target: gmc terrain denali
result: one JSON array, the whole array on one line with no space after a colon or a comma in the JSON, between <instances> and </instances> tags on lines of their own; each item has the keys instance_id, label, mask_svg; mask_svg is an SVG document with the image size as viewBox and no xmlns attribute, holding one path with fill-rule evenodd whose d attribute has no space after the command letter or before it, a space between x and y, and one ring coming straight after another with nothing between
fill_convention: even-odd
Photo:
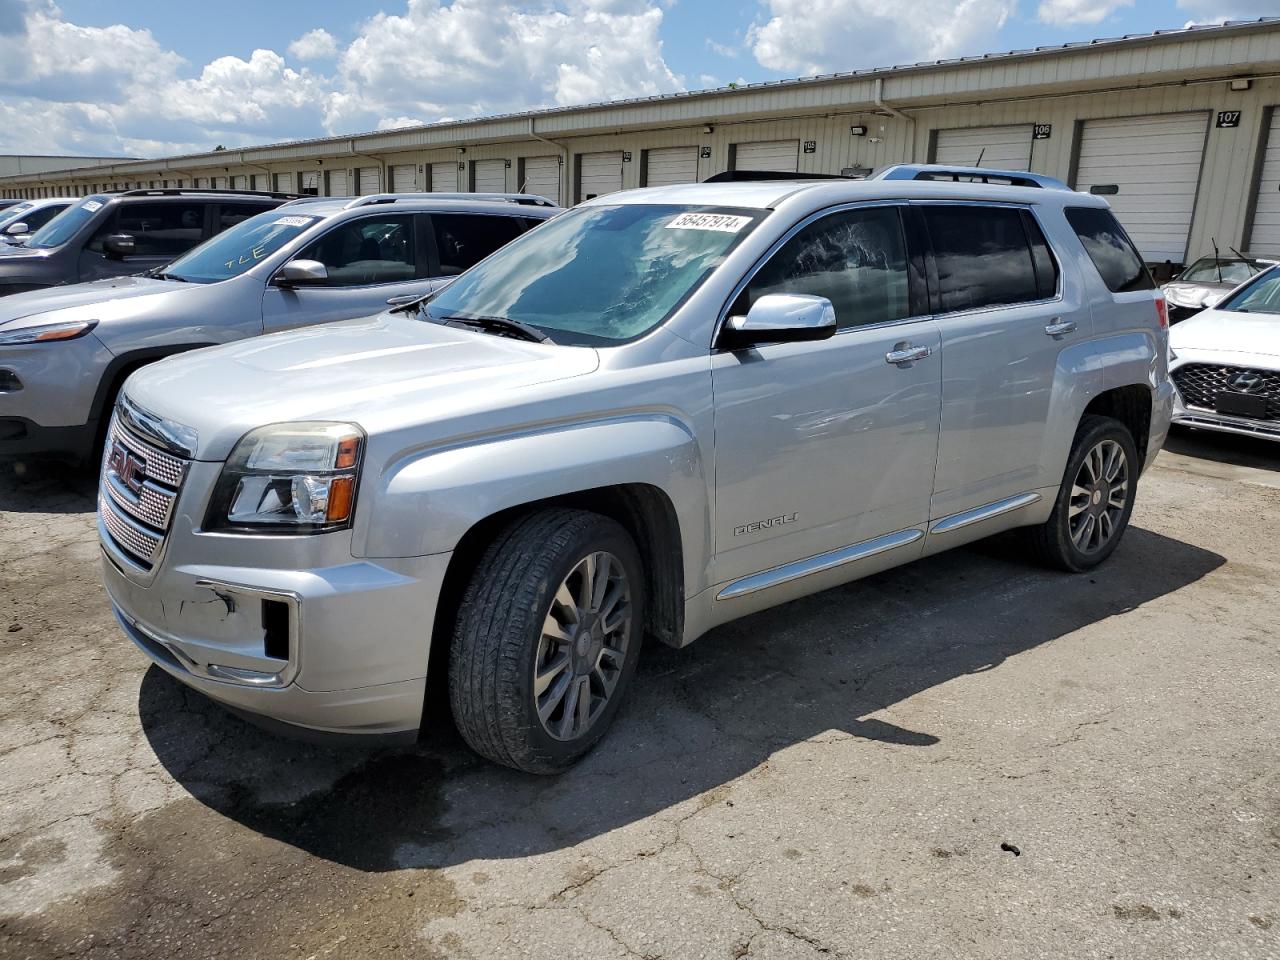
<instances>
[{"instance_id":1,"label":"gmc terrain denali","mask_svg":"<svg viewBox=\"0 0 1280 960\"><path fill-rule=\"evenodd\" d=\"M633 191L591 201L516 239L431 297L367 319L282 333L163 360L131 376L118 403L102 472L99 515L106 584L123 630L164 670L221 703L266 722L315 732L413 736L422 720L429 671L445 674L454 718L466 740L485 757L532 772L560 771L597 742L617 712L646 637L680 647L724 621L1017 526L1042 560L1073 572L1093 568L1115 549L1131 514L1139 474L1162 445L1171 414L1165 303L1104 201L1042 179L1029 186L895 180L695 184Z\"/></svg>"}]
</instances>

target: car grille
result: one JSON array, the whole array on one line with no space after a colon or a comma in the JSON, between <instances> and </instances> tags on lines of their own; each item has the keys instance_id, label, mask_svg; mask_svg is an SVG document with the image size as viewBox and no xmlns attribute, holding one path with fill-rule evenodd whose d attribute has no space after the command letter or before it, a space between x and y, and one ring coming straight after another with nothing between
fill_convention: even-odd
<instances>
[{"instance_id":1,"label":"car grille","mask_svg":"<svg viewBox=\"0 0 1280 960\"><path fill-rule=\"evenodd\" d=\"M150 571L160 554L171 525L175 505L187 472L187 461L168 453L137 437L113 419L107 436L98 499L99 512L103 525L114 544L138 565Z\"/></svg>"},{"instance_id":2,"label":"car grille","mask_svg":"<svg viewBox=\"0 0 1280 960\"><path fill-rule=\"evenodd\" d=\"M1207 364L1187 364L1171 372L1171 376L1186 406L1212 411L1216 409L1218 395L1223 392L1241 393L1266 399L1266 420L1280 420L1280 372L1233 366L1222 366ZM1256 382L1246 391L1232 386L1232 382L1242 374L1258 378Z\"/></svg>"}]
</instances>

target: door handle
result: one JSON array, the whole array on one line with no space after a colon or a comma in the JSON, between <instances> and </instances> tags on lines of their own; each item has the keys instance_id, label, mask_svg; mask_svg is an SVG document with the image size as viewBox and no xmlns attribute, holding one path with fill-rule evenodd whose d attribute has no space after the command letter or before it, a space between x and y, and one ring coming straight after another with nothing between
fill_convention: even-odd
<instances>
[{"instance_id":1,"label":"door handle","mask_svg":"<svg viewBox=\"0 0 1280 960\"><path fill-rule=\"evenodd\" d=\"M1073 332L1077 329L1077 325L1075 321L1068 320L1064 321L1059 318L1056 318L1045 327L1045 333L1050 336L1055 338L1059 338Z\"/></svg>"},{"instance_id":2,"label":"door handle","mask_svg":"<svg viewBox=\"0 0 1280 960\"><path fill-rule=\"evenodd\" d=\"M929 357L932 353L932 349L928 346L915 346L908 344L903 344L885 354L886 363L902 366Z\"/></svg>"}]
</instances>

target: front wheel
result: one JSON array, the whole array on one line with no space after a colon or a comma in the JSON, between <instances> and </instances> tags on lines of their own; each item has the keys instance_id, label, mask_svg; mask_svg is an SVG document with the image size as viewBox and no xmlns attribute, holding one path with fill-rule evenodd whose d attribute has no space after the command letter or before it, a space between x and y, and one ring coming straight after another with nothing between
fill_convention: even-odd
<instances>
[{"instance_id":1,"label":"front wheel","mask_svg":"<svg viewBox=\"0 0 1280 960\"><path fill-rule=\"evenodd\" d=\"M537 512L514 523L484 553L463 596L452 640L449 677L450 704L459 732L474 750L495 762L533 773L554 773L566 769L601 738L615 716L637 662L643 631L644 590L643 567L631 536L614 520L585 511L554 509Z\"/></svg>"},{"instance_id":2,"label":"front wheel","mask_svg":"<svg viewBox=\"0 0 1280 960\"><path fill-rule=\"evenodd\" d=\"M1032 546L1042 563L1072 572L1083 572L1099 564L1115 550L1127 526L1132 512L1138 471L1138 455L1132 436L1122 423L1109 417L1091 416L1085 418L1077 431L1062 483L1049 519L1042 525L1029 531Z\"/></svg>"}]
</instances>

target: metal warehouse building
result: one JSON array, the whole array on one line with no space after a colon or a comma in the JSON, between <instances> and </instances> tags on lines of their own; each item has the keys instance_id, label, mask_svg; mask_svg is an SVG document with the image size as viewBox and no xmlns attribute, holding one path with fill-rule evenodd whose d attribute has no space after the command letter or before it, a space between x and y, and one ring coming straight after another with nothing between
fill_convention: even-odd
<instances>
[{"instance_id":1,"label":"metal warehouse building","mask_svg":"<svg viewBox=\"0 0 1280 960\"><path fill-rule=\"evenodd\" d=\"M633 187L699 180L721 171L761 169L863 175L893 162L922 161L1028 169L1064 179L1077 189L1106 195L1149 261L1182 263L1219 247L1280 254L1280 17L936 62L393 130L40 174L0 177L0 193L6 196L78 195L116 188L227 187L343 195L393 191L529 191L567 204Z\"/></svg>"}]
</instances>

